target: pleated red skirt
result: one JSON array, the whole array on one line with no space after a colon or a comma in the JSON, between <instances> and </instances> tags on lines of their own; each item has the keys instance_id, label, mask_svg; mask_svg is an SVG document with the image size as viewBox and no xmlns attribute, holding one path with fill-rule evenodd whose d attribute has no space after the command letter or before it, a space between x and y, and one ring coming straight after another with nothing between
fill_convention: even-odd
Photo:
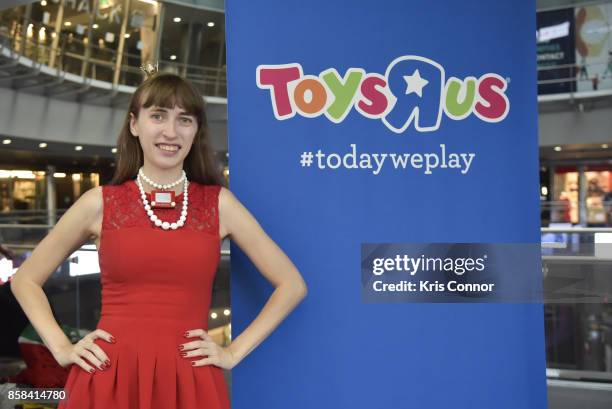
<instances>
[{"instance_id":1,"label":"pleated red skirt","mask_svg":"<svg viewBox=\"0 0 612 409\"><path fill-rule=\"evenodd\" d=\"M179 344L187 342L196 338L187 339L182 335L186 330L203 327L196 324L190 326L156 318L142 319L118 319L114 317L112 321L102 319L98 326L115 336L117 342L112 344L98 338L95 342L107 353L111 362L110 368L103 370L97 369L92 375L77 365L72 365L65 388L67 398L59 409L186 409L190 408L209 409L229 409L229 404L226 383L222 369L213 365L195 367L190 364L195 358L183 358L177 348Z\"/></svg>"}]
</instances>

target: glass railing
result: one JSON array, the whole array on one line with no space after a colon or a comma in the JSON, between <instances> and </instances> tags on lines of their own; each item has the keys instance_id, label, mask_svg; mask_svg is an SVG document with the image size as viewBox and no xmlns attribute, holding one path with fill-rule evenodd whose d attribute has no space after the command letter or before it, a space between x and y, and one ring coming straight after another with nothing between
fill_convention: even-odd
<instances>
[{"instance_id":1,"label":"glass railing","mask_svg":"<svg viewBox=\"0 0 612 409\"><path fill-rule=\"evenodd\" d=\"M567 93L580 95L580 93L587 95L600 91L612 94L612 62L601 63L580 63L557 65L547 65L538 67L538 92L540 96L547 95L563 94ZM603 73L602 75L593 73Z\"/></svg>"},{"instance_id":2,"label":"glass railing","mask_svg":"<svg viewBox=\"0 0 612 409\"><path fill-rule=\"evenodd\" d=\"M102 81L109 83L115 88L120 85L137 87L143 81L143 74L140 69L141 63L139 54L121 53L121 60L118 64L119 53L115 50L88 43L60 32L57 47L53 47L53 38L50 34L43 40L37 37L25 38L18 33L0 33L0 52L6 57L12 58L16 63L20 57L24 57L33 62L29 67L35 70L44 65L49 66L52 62L54 74L63 78L67 72L83 78L83 82L87 79ZM204 96L226 97L227 93L225 68L197 66L170 61L159 61L158 66L160 71L177 73L189 79L200 91ZM8 64L0 64L0 69Z\"/></svg>"},{"instance_id":3,"label":"glass railing","mask_svg":"<svg viewBox=\"0 0 612 409\"><path fill-rule=\"evenodd\" d=\"M542 255L546 334L546 346L549 378L593 380L612 382L612 228L556 227L542 229Z\"/></svg>"}]
</instances>

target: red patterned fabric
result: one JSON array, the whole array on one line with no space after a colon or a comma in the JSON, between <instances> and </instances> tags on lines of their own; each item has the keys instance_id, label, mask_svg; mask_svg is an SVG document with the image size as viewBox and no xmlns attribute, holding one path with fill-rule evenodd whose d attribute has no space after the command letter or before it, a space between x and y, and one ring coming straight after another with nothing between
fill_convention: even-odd
<instances>
[{"instance_id":1,"label":"red patterned fabric","mask_svg":"<svg viewBox=\"0 0 612 409\"><path fill-rule=\"evenodd\" d=\"M117 339L114 345L100 339L95 341L110 357L111 365L109 369L90 374L76 365L72 365L66 385L67 399L60 405L59 409L173 409L203 408L212 409L229 409L229 399L222 369L213 365L193 367L190 361L203 358L185 358L180 355L177 345L192 341L182 335L187 329L207 328L213 281L220 257L218 206L219 186L206 185L190 182L188 193L188 215L184 226L175 230L164 230L152 224L144 209L135 180L130 180L120 185L103 185L104 210L99 253L102 288L102 305L101 318L97 327L109 332ZM179 194L175 209L154 209L155 213L161 220L171 222L179 220L184 194Z\"/></svg>"}]
</instances>

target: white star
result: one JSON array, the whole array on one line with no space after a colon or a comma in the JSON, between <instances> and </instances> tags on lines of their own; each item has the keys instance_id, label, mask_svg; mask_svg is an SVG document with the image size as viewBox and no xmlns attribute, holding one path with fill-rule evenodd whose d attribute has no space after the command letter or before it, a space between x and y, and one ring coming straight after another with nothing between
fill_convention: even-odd
<instances>
[{"instance_id":1,"label":"white star","mask_svg":"<svg viewBox=\"0 0 612 409\"><path fill-rule=\"evenodd\" d=\"M407 95L413 92L417 94L420 97L422 97L422 91L423 87L427 85L429 82L421 77L417 68L412 75L408 76L403 76L407 84L407 88L405 94Z\"/></svg>"}]
</instances>

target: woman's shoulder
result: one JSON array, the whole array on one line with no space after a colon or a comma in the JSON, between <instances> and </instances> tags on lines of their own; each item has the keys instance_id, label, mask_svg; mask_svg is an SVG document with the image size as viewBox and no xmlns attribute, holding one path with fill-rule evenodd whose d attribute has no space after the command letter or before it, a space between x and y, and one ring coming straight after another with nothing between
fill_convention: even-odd
<instances>
[{"instance_id":1,"label":"woman's shoulder","mask_svg":"<svg viewBox=\"0 0 612 409\"><path fill-rule=\"evenodd\" d=\"M241 206L241 204L237 198L230 189L224 186L219 186L218 195L218 206L221 213L228 213L235 209L239 206Z\"/></svg>"},{"instance_id":2,"label":"woman's shoulder","mask_svg":"<svg viewBox=\"0 0 612 409\"><path fill-rule=\"evenodd\" d=\"M89 220L93 217L101 215L104 207L103 204L103 195L102 186L96 186L85 191L72 206L73 212L77 212L82 219L83 220Z\"/></svg>"},{"instance_id":3,"label":"woman's shoulder","mask_svg":"<svg viewBox=\"0 0 612 409\"><path fill-rule=\"evenodd\" d=\"M91 207L97 207L102 205L103 197L103 186L96 186L91 188L86 191L79 197L79 201L81 201L85 205Z\"/></svg>"}]
</instances>

